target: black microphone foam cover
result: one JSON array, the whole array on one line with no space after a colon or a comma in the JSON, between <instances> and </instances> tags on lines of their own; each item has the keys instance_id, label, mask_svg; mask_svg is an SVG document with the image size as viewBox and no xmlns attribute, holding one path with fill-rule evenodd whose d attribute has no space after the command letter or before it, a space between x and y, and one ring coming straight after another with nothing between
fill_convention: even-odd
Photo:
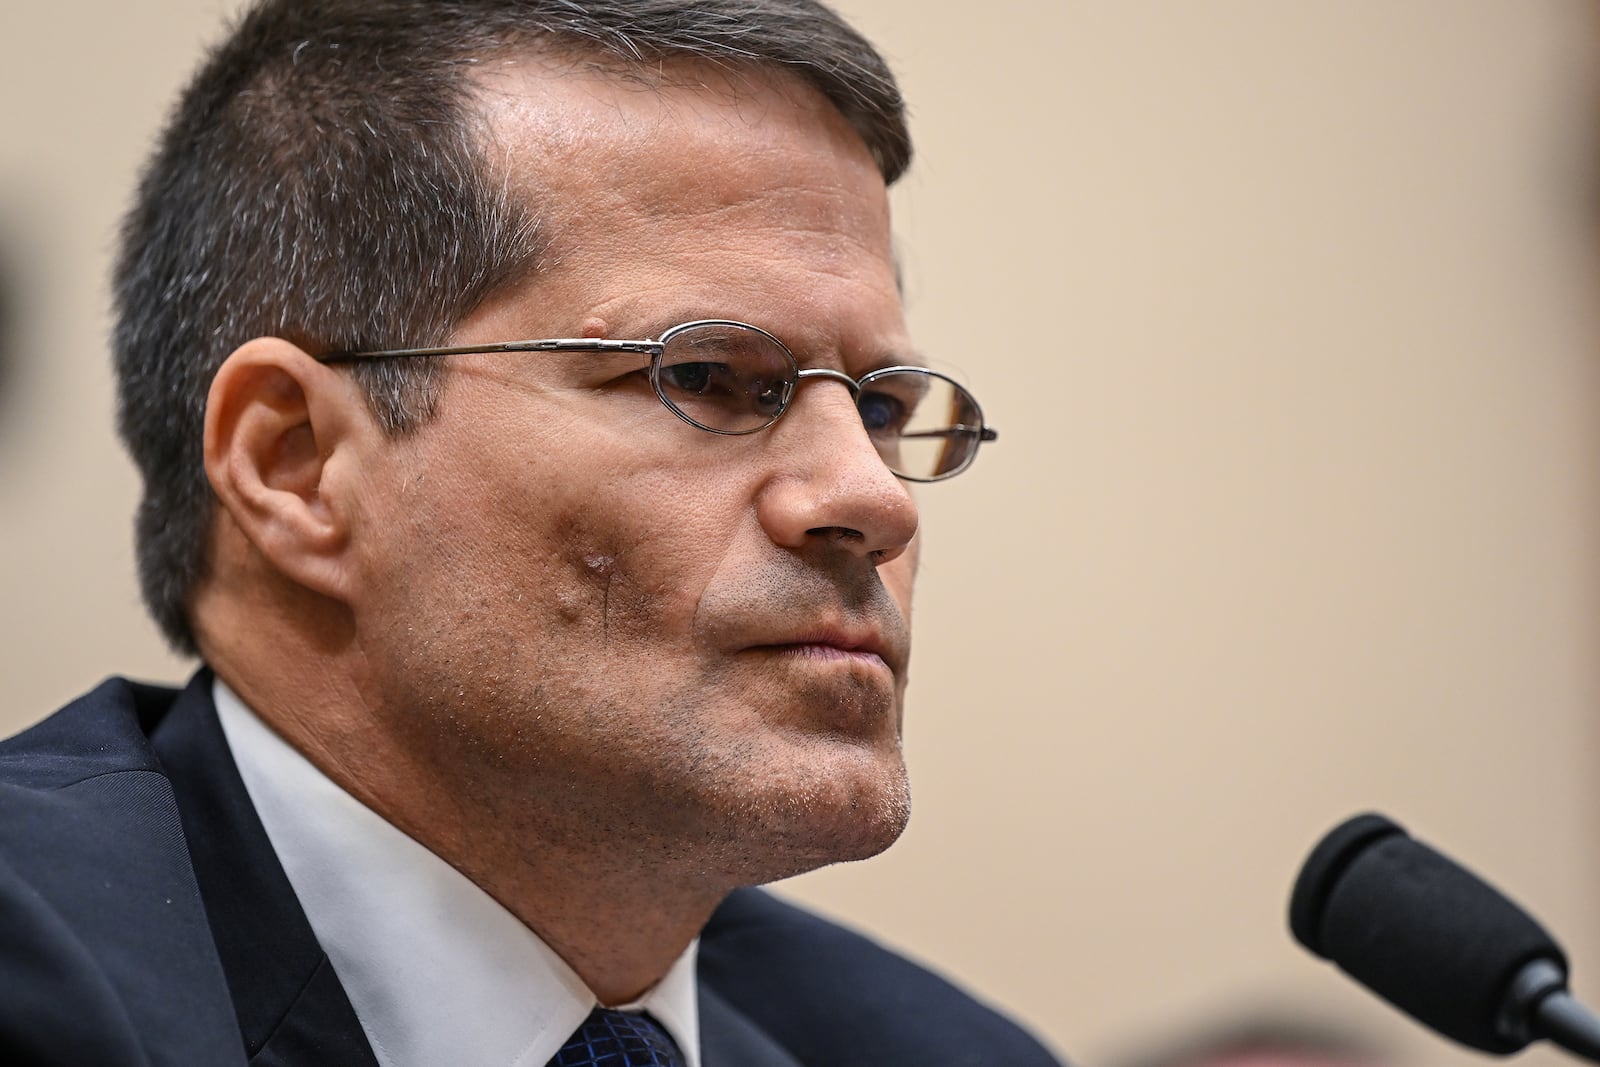
<instances>
[{"instance_id":1,"label":"black microphone foam cover","mask_svg":"<svg viewBox=\"0 0 1600 1067\"><path fill-rule=\"evenodd\" d=\"M1519 1051L1528 1041L1501 1021L1501 1013L1512 1008L1511 980L1534 959L1549 959L1566 972L1566 956L1539 924L1488 884L1440 854L1407 836L1401 827L1377 814L1353 817L1327 835L1307 859L1291 896L1290 927L1300 942L1423 1023L1470 1047L1501 1054Z\"/></svg>"}]
</instances>

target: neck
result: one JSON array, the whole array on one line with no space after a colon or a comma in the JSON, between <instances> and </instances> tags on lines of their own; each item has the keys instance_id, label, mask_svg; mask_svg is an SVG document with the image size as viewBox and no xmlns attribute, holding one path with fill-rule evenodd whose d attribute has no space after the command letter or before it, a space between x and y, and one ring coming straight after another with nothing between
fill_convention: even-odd
<instances>
[{"instance_id":1,"label":"neck","mask_svg":"<svg viewBox=\"0 0 1600 1067\"><path fill-rule=\"evenodd\" d=\"M709 887L640 842L571 832L565 827L551 827L545 813L527 814L538 807L536 793L530 790L517 798L516 809L443 783L418 788L419 774L405 775L406 787L386 789L371 774L351 775L342 761L321 767L340 786L456 868L530 928L573 969L603 1005L617 1005L636 1000L656 985L699 933L729 887ZM364 767L372 757L370 746L362 748ZM455 798L451 804L436 803L445 795ZM378 765L396 765L380 757Z\"/></svg>"},{"instance_id":2,"label":"neck","mask_svg":"<svg viewBox=\"0 0 1600 1067\"><path fill-rule=\"evenodd\" d=\"M576 876L570 867L548 855L543 863L526 862L494 870L461 868L467 876L516 915L574 970L602 1005L614 1006L636 1001L656 985L699 934L721 898L721 894L658 893L665 880L641 876Z\"/></svg>"},{"instance_id":3,"label":"neck","mask_svg":"<svg viewBox=\"0 0 1600 1067\"><path fill-rule=\"evenodd\" d=\"M713 884L661 844L595 829L608 821L562 816L539 798L563 794L556 784L523 777L509 790L501 775L463 774L453 764L422 756L402 731L382 729L348 673L333 670L262 672L259 658L246 673L225 660L211 665L257 715L342 789L460 871L537 934L580 977L603 1005L635 1001L660 981L697 935L732 884ZM314 690L302 680L315 674Z\"/></svg>"}]
</instances>

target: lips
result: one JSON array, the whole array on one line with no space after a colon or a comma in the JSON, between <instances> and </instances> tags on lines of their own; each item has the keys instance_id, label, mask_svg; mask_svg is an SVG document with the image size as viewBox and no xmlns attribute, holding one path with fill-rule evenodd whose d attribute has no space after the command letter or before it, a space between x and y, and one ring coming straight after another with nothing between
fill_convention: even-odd
<instances>
[{"instance_id":1,"label":"lips","mask_svg":"<svg viewBox=\"0 0 1600 1067\"><path fill-rule=\"evenodd\" d=\"M830 632L823 632L804 636L782 644L798 646L815 646L834 649L849 653L869 653L887 661L886 644L876 633L847 634Z\"/></svg>"},{"instance_id":2,"label":"lips","mask_svg":"<svg viewBox=\"0 0 1600 1067\"><path fill-rule=\"evenodd\" d=\"M764 639L746 646L750 650L785 652L796 655L845 661L880 661L897 675L902 671L906 657L902 645L889 640L880 632L873 630L848 630L827 628Z\"/></svg>"}]
</instances>

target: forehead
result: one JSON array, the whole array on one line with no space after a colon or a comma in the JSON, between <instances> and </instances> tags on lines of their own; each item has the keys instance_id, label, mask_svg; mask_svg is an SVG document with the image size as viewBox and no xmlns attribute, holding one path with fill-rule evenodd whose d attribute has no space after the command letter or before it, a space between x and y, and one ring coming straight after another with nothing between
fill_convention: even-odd
<instances>
[{"instance_id":1,"label":"forehead","mask_svg":"<svg viewBox=\"0 0 1600 1067\"><path fill-rule=\"evenodd\" d=\"M710 270L712 252L726 253L730 273L748 272L750 259L764 259L811 271L892 276L888 203L882 176L857 132L816 89L782 71L714 65L700 60L668 61L646 74L543 53L516 53L483 65L474 76L487 165L512 192L531 201L556 268L625 257L690 264L684 257L704 253L695 270Z\"/></svg>"},{"instance_id":2,"label":"forehead","mask_svg":"<svg viewBox=\"0 0 1600 1067\"><path fill-rule=\"evenodd\" d=\"M799 77L770 66L713 61L692 57L665 57L649 66L627 66L547 49L510 51L487 59L475 68L470 82L482 110L493 163L495 148L509 154L503 161L551 168L545 176L556 182L564 175L555 167L582 165L582 154L613 148L634 178L656 174L662 156L676 149L734 147L754 163L777 156L792 160L797 152L860 168L881 186L882 176L857 132L820 91ZM676 157L677 169L693 169L693 157Z\"/></svg>"}]
</instances>

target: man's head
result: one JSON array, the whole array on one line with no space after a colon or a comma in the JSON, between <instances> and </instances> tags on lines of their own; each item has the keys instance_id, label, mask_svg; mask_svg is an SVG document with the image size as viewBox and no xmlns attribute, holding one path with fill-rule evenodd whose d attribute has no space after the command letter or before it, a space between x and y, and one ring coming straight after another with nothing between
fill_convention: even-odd
<instances>
[{"instance_id":1,"label":"man's head","mask_svg":"<svg viewBox=\"0 0 1600 1067\"><path fill-rule=\"evenodd\" d=\"M761 881L880 850L900 832L908 810L899 743L917 514L906 488L884 462L842 377L913 362L892 264L886 187L908 160L898 97L881 61L831 14L804 0L729 0L724 4L521 2L269 4L247 18L186 96L129 220L118 278L123 429L147 479L139 542L147 597L176 642L192 641L221 674L347 787L508 899L516 873L488 868L532 842L574 864L648 866L706 886ZM322 362L328 352L555 338L649 339L696 318L748 321L776 335L808 371L782 420L756 434L720 437L672 416L652 390L649 356L570 351Z\"/></svg>"},{"instance_id":2,"label":"man's head","mask_svg":"<svg viewBox=\"0 0 1600 1067\"><path fill-rule=\"evenodd\" d=\"M438 343L488 295L535 272L547 234L537 175L522 174L524 197L512 197L485 152L473 77L500 57L532 49L606 67L647 86L663 62L695 59L724 69L788 71L820 90L866 144L888 184L910 163L910 144L897 87L879 55L835 14L813 0L451 0L335 0L326 4L273 0L256 6L213 53L179 102L125 224L115 279L119 427L145 482L136 535L141 586L149 609L175 648L196 651L186 605L207 564L208 531L215 503L200 466L200 431L210 379L231 350L254 336L283 336L314 351ZM385 429L399 435L428 419L441 368L426 362L377 364L356 370Z\"/></svg>"}]
</instances>

